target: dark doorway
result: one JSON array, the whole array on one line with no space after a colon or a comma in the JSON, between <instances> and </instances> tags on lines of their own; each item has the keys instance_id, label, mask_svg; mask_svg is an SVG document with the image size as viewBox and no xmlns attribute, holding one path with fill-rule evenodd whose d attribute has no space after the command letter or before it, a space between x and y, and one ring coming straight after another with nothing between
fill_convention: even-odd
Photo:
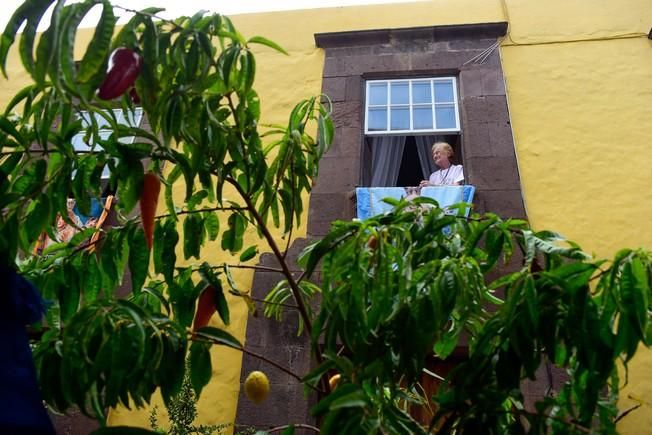
<instances>
[{"instance_id":1,"label":"dark doorway","mask_svg":"<svg viewBox=\"0 0 652 435\"><path fill-rule=\"evenodd\" d=\"M419 186L419 184L424 178L422 168L420 163L415 140L413 136L407 136L396 186L406 187L407 186Z\"/></svg>"}]
</instances>

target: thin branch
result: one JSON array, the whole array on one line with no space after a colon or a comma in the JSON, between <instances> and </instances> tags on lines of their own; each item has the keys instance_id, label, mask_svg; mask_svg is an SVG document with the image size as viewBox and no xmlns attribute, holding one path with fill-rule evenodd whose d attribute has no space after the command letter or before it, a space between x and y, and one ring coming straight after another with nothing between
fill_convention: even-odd
<instances>
[{"instance_id":1,"label":"thin branch","mask_svg":"<svg viewBox=\"0 0 652 435\"><path fill-rule=\"evenodd\" d=\"M183 27L171 20L162 17L158 15L142 11L124 7L119 5L113 5L114 8L120 9L126 12L133 13L137 15L146 16L150 18L155 19L167 24L172 25L175 30L179 31L183 31L184 29Z\"/></svg>"},{"instance_id":2,"label":"thin branch","mask_svg":"<svg viewBox=\"0 0 652 435\"><path fill-rule=\"evenodd\" d=\"M445 381L445 378L429 370L424 367L423 369L422 367L422 371L428 375L440 381Z\"/></svg>"},{"instance_id":3,"label":"thin branch","mask_svg":"<svg viewBox=\"0 0 652 435\"><path fill-rule=\"evenodd\" d=\"M224 345L233 349L239 350L243 353L258 359L267 363L268 364L273 366L285 373L294 378L301 383L303 381L302 377L293 372L289 369L282 365L270 359L263 355L257 353L253 351L247 349L243 346L239 347L235 346L227 345L200 333L199 334L191 333L191 340L198 340L211 342L215 344ZM323 392L316 387L309 384L305 384L311 388L318 392Z\"/></svg>"},{"instance_id":4,"label":"thin branch","mask_svg":"<svg viewBox=\"0 0 652 435\"><path fill-rule=\"evenodd\" d=\"M301 274L297 279L297 283L303 282L302 281L306 276L307 274L305 270L304 271L303 270Z\"/></svg>"},{"instance_id":5,"label":"thin branch","mask_svg":"<svg viewBox=\"0 0 652 435\"><path fill-rule=\"evenodd\" d=\"M248 269L258 270L272 272L280 273L284 273L283 269L266 266L254 265L244 265L240 264L236 265L228 264L224 264L211 267L214 269L224 268L225 265L231 268Z\"/></svg>"},{"instance_id":6,"label":"thin branch","mask_svg":"<svg viewBox=\"0 0 652 435\"><path fill-rule=\"evenodd\" d=\"M568 425L585 433L592 433L591 429L590 429L575 422L556 416L548 414L542 413L541 414L530 412L523 410L516 409L514 413L518 415L529 416L533 416L535 417L542 416L548 419L554 420L561 423ZM506 413L513 413L510 411L506 411Z\"/></svg>"},{"instance_id":7,"label":"thin branch","mask_svg":"<svg viewBox=\"0 0 652 435\"><path fill-rule=\"evenodd\" d=\"M294 378L298 381L302 383L302 377L293 372L289 369L276 362L269 359L263 355L257 353L249 350L243 347L239 349L244 353L251 356L261 360L273 366ZM317 390L316 387L311 387L313 388Z\"/></svg>"},{"instance_id":8,"label":"thin branch","mask_svg":"<svg viewBox=\"0 0 652 435\"><path fill-rule=\"evenodd\" d=\"M644 402L639 399L634 398L632 395L627 395L628 398L637 402L637 405L634 406L624 411L619 415L617 417L614 421L614 423L617 423L622 419L635 410L643 406Z\"/></svg>"},{"instance_id":9,"label":"thin branch","mask_svg":"<svg viewBox=\"0 0 652 435\"><path fill-rule=\"evenodd\" d=\"M299 307L296 305L288 304L284 303L267 301L263 299L251 297L250 296L251 300L264 304L271 305L275 305L282 306L290 308L296 309Z\"/></svg>"},{"instance_id":10,"label":"thin branch","mask_svg":"<svg viewBox=\"0 0 652 435\"><path fill-rule=\"evenodd\" d=\"M208 208L195 210L185 210L175 213L175 215L189 214L205 212L218 211L238 211L247 210L247 207L238 207L232 206L226 207L219 206L215 207ZM160 219L172 216L172 214L164 214L155 216L155 219Z\"/></svg>"},{"instance_id":11,"label":"thin branch","mask_svg":"<svg viewBox=\"0 0 652 435\"><path fill-rule=\"evenodd\" d=\"M231 176L227 176L226 181L233 185L247 205L249 211L256 221L259 228L280 264L292 292L294 298L297 304L297 308L302 319L309 336L312 336L312 323L304 300L300 289L281 252L273 237L249 196L244 192L242 188ZM315 357L317 364L321 364L323 360L321 345L317 341L316 346ZM322 377L320 381L323 390L317 390L325 394L331 393L330 387L326 378Z\"/></svg>"},{"instance_id":12,"label":"thin branch","mask_svg":"<svg viewBox=\"0 0 652 435\"><path fill-rule=\"evenodd\" d=\"M307 331L310 336L312 332L312 323L309 315L299 287L287 265L279 248L260 215L248 195L243 191L241 186L231 177L227 176L226 180L234 186L246 203L249 210L253 216L274 254L279 261L284 275L285 275L298 307L301 316L304 322ZM317 358L321 361L321 355Z\"/></svg>"},{"instance_id":13,"label":"thin branch","mask_svg":"<svg viewBox=\"0 0 652 435\"><path fill-rule=\"evenodd\" d=\"M298 423L296 424L292 424L275 427L267 430L268 433L277 432L290 428L295 428L308 429L313 431L317 433L320 433L320 429L314 426L307 424Z\"/></svg>"},{"instance_id":14,"label":"thin branch","mask_svg":"<svg viewBox=\"0 0 652 435\"><path fill-rule=\"evenodd\" d=\"M61 262L64 263L78 253L85 250L90 247L94 246L98 243L103 240L103 237L99 237L94 241L90 241L83 243L79 245L66 255L62 258ZM55 265L60 263L55 261L49 265L44 269L40 272L45 273L51 270ZM100 229L99 231L103 233Z\"/></svg>"}]
</instances>

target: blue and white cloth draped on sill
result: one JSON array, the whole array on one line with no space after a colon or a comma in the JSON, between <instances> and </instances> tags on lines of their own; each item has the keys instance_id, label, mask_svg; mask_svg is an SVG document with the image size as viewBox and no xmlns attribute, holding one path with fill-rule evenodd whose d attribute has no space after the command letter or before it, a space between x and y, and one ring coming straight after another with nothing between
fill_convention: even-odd
<instances>
[{"instance_id":1,"label":"blue and white cloth draped on sill","mask_svg":"<svg viewBox=\"0 0 652 435\"><path fill-rule=\"evenodd\" d=\"M434 199L439 203L440 207L445 208L461 202L471 203L475 192L475 187L471 185L466 185L462 186L436 186L420 188L384 187L362 187L356 188L357 208L357 218L364 219L391 211L393 206L383 201L384 198L392 198L398 200L404 198L410 194L420 194L422 196ZM467 217L470 210L467 208L465 214Z\"/></svg>"}]
</instances>

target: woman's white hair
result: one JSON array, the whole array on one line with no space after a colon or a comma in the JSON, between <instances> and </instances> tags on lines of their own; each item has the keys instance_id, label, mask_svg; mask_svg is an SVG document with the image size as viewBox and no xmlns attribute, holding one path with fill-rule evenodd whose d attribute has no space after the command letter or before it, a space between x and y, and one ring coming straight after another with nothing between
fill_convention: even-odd
<instances>
[{"instance_id":1,"label":"woman's white hair","mask_svg":"<svg viewBox=\"0 0 652 435\"><path fill-rule=\"evenodd\" d=\"M449 160L453 158L454 158L454 151L452 147L449 143L441 141L438 141L433 144L431 149L431 153L435 153L434 152L437 147L440 147L447 152L449 159Z\"/></svg>"}]
</instances>

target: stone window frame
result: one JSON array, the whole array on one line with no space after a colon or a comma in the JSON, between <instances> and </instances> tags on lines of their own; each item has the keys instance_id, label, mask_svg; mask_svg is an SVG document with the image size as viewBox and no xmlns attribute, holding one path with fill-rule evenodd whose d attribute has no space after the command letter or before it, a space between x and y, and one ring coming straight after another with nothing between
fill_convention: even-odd
<instances>
[{"instance_id":1,"label":"stone window frame","mask_svg":"<svg viewBox=\"0 0 652 435\"><path fill-rule=\"evenodd\" d=\"M499 51L499 39L506 34L507 22L486 23L321 33L315 34L315 44L326 52L322 80L322 92L331 98L336 131L333 146L320 163L320 172L310 199L308 223L308 236L321 236L326 234L332 220L355 218L355 207L351 200L354 188L364 185L366 164L364 122L365 110L365 84L367 80L396 79L445 76L458 77L458 94L461 130L458 134L456 154L463 159L467 184L476 185L475 212L493 211L504 217L527 218L524 204Z\"/></svg>"}]
</instances>

